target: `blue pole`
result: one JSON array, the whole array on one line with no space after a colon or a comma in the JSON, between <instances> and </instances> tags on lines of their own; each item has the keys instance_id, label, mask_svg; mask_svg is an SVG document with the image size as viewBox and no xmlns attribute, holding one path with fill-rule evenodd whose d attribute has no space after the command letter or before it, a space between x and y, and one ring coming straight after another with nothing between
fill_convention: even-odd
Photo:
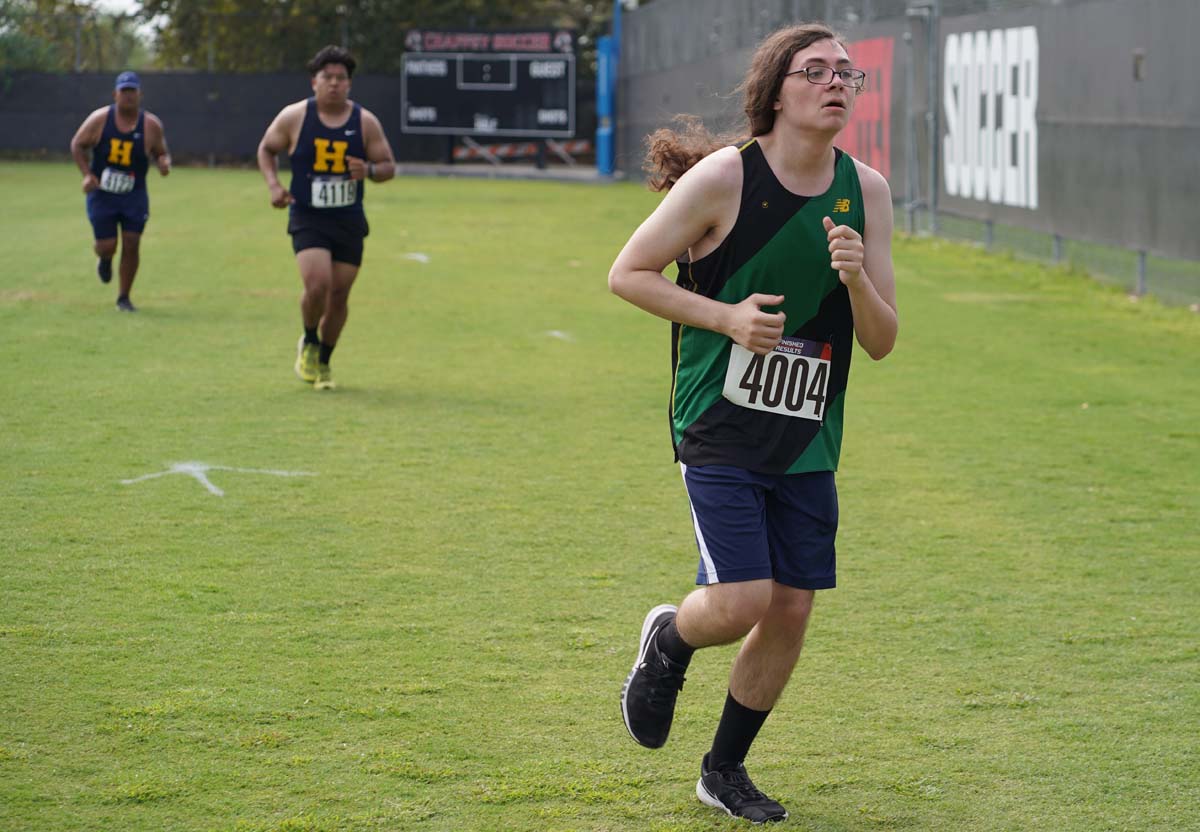
<instances>
[{"instance_id":1,"label":"blue pole","mask_svg":"<svg viewBox=\"0 0 1200 832\"><path fill-rule=\"evenodd\" d=\"M597 42L597 77L596 100L598 123L596 134L596 148L597 170L601 175L611 176L615 171L616 92L619 66L622 6L621 0L614 0L611 35L600 37Z\"/></svg>"},{"instance_id":2,"label":"blue pole","mask_svg":"<svg viewBox=\"0 0 1200 832\"><path fill-rule=\"evenodd\" d=\"M615 168L614 126L615 120L612 77L615 71L615 52L612 36L603 36L597 39L597 64L596 97L597 124L596 135L596 161L598 173L604 176L611 176Z\"/></svg>"}]
</instances>

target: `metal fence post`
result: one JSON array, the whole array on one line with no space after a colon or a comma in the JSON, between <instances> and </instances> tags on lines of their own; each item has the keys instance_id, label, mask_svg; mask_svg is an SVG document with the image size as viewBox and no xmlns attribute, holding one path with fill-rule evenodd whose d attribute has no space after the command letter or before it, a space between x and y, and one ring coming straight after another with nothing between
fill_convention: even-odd
<instances>
[{"instance_id":1,"label":"metal fence post","mask_svg":"<svg viewBox=\"0 0 1200 832\"><path fill-rule=\"evenodd\" d=\"M78 73L82 71L82 36L83 18L81 14L77 14L75 18L74 43L75 47L74 64L74 72Z\"/></svg>"},{"instance_id":2,"label":"metal fence post","mask_svg":"<svg viewBox=\"0 0 1200 832\"><path fill-rule=\"evenodd\" d=\"M1147 253L1143 250L1139 250L1137 254L1137 273L1136 294L1139 296L1145 295L1147 290Z\"/></svg>"},{"instance_id":3,"label":"metal fence post","mask_svg":"<svg viewBox=\"0 0 1200 832\"><path fill-rule=\"evenodd\" d=\"M907 234L913 235L916 229L915 218L917 197L916 192L918 172L918 164L916 158L915 114L913 104L915 93L915 69L913 36L911 31L906 31L904 35L906 88L905 107L906 124L905 141L905 209Z\"/></svg>"},{"instance_id":4,"label":"metal fence post","mask_svg":"<svg viewBox=\"0 0 1200 832\"><path fill-rule=\"evenodd\" d=\"M1061 263L1063 256L1063 240L1060 234L1054 233L1052 241L1052 252L1053 262L1057 264Z\"/></svg>"},{"instance_id":5,"label":"metal fence post","mask_svg":"<svg viewBox=\"0 0 1200 832\"><path fill-rule=\"evenodd\" d=\"M212 11L204 11L207 47L207 69L210 74L214 73L215 63L215 37Z\"/></svg>"},{"instance_id":6,"label":"metal fence post","mask_svg":"<svg viewBox=\"0 0 1200 832\"><path fill-rule=\"evenodd\" d=\"M929 145L928 200L931 232L936 235L939 230L937 211L938 205L938 169L940 157L939 150L940 139L939 130L938 106L940 99L938 93L940 87L937 76L940 45L938 41L940 30L941 0L932 0L929 17L928 40L928 97Z\"/></svg>"}]
</instances>

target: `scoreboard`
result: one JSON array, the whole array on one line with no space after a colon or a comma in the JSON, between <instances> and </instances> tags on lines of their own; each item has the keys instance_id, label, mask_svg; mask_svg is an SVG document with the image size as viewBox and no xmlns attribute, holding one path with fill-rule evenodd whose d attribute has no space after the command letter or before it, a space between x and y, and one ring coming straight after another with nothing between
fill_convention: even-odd
<instances>
[{"instance_id":1,"label":"scoreboard","mask_svg":"<svg viewBox=\"0 0 1200 832\"><path fill-rule=\"evenodd\" d=\"M421 31L408 33L401 75L402 116L401 129L406 133L471 136L475 137L510 136L557 138L573 138L575 131L575 72L574 35L570 32L439 32Z\"/></svg>"}]
</instances>

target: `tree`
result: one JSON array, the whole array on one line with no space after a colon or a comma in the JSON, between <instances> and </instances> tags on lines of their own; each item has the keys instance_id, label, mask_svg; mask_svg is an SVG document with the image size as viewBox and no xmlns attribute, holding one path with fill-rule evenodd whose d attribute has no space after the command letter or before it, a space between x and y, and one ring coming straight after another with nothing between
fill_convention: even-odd
<instances>
[{"instance_id":1,"label":"tree","mask_svg":"<svg viewBox=\"0 0 1200 832\"><path fill-rule=\"evenodd\" d=\"M7 69L24 69L43 70L50 69L56 62L55 50L52 44L28 32L31 21L27 3L19 3L12 0L0 0L0 67Z\"/></svg>"},{"instance_id":2,"label":"tree","mask_svg":"<svg viewBox=\"0 0 1200 832\"><path fill-rule=\"evenodd\" d=\"M0 0L0 66L8 70L28 70L58 72L77 71L107 71L121 69L145 60L145 49L137 35L130 17L99 12L86 3L72 0Z\"/></svg>"},{"instance_id":3,"label":"tree","mask_svg":"<svg viewBox=\"0 0 1200 832\"><path fill-rule=\"evenodd\" d=\"M565 27L579 32L581 77L594 75L594 38L606 31L612 4L585 0L344 0L339 4L308 0L144 0L140 18L157 26L156 60L160 68L189 68L241 72L279 71L300 68L318 48L332 42L352 48L365 71L380 73L399 72L405 32L414 28L497 29L527 27Z\"/></svg>"}]
</instances>

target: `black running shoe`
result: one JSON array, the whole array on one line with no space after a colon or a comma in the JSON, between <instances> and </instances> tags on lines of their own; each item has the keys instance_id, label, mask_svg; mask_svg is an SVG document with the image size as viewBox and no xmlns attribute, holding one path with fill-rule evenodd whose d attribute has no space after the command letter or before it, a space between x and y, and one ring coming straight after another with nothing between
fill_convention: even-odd
<instances>
[{"instance_id":1,"label":"black running shoe","mask_svg":"<svg viewBox=\"0 0 1200 832\"><path fill-rule=\"evenodd\" d=\"M686 666L676 663L658 650L656 640L659 631L676 617L677 608L672 605L660 605L652 609L644 619L637 658L624 684L621 695L621 703L624 722L631 736L640 744L649 748L661 748L667 740L673 718L677 695L684 685Z\"/></svg>"},{"instance_id":2,"label":"black running shoe","mask_svg":"<svg viewBox=\"0 0 1200 832\"><path fill-rule=\"evenodd\" d=\"M136 312L137 310L128 297L122 296L117 299L116 306L117 310L125 312Z\"/></svg>"},{"instance_id":3,"label":"black running shoe","mask_svg":"<svg viewBox=\"0 0 1200 832\"><path fill-rule=\"evenodd\" d=\"M736 767L709 770L709 753L702 759L701 776L697 783L696 793L701 802L711 807L723 810L730 816L744 818L756 824L784 821L789 815L784 807L758 790L750 779L743 765L739 763Z\"/></svg>"},{"instance_id":4,"label":"black running shoe","mask_svg":"<svg viewBox=\"0 0 1200 832\"><path fill-rule=\"evenodd\" d=\"M97 272L99 278L102 283L106 284L110 282L112 278L112 260L98 259Z\"/></svg>"}]
</instances>

